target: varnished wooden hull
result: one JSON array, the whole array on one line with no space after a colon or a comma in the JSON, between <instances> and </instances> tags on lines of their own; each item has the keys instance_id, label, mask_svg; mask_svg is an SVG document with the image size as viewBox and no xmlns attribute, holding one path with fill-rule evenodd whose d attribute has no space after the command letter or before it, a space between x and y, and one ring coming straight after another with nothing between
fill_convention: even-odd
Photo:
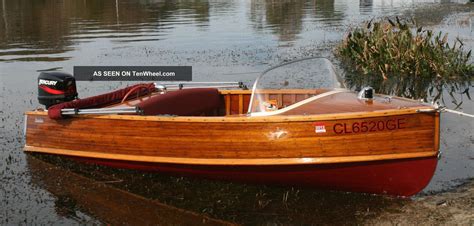
<instances>
[{"instance_id":1,"label":"varnished wooden hull","mask_svg":"<svg viewBox=\"0 0 474 226\"><path fill-rule=\"evenodd\" d=\"M110 166L141 169L188 175L196 175L214 178L308 186L350 191L408 196L414 194L424 188L431 178L435 170L439 144L439 115L429 107L416 102L398 98L387 100L379 96L372 102L359 101L354 93L343 92L321 98L275 116L253 117L238 114L246 111L245 106L249 95L249 91L221 91L223 102L222 109L216 109L215 115L201 116L151 116L129 115L79 116L58 120L50 119L46 112L37 111L27 112L25 121L26 151L68 156ZM304 90L284 90L277 94L269 94L268 99L275 99L279 106L290 105L305 97Z\"/></svg>"},{"instance_id":2,"label":"varnished wooden hull","mask_svg":"<svg viewBox=\"0 0 474 226\"><path fill-rule=\"evenodd\" d=\"M155 117L133 116L91 116L77 117L57 121L49 119L44 112L31 112L27 114L26 125L26 151L54 154L86 159L87 161L110 166L150 170L187 175L196 175L213 178L307 186L349 191L406 196L412 195L423 189L430 180L435 170L438 147L439 115L434 113L418 113L413 109L394 112L380 112L376 114L351 114L343 116L274 117L270 119L249 119L238 117ZM383 122L390 128L400 127L378 131L355 132L355 128L347 128L355 122L373 122ZM315 133L315 125L325 124L326 132Z\"/></svg>"}]
</instances>

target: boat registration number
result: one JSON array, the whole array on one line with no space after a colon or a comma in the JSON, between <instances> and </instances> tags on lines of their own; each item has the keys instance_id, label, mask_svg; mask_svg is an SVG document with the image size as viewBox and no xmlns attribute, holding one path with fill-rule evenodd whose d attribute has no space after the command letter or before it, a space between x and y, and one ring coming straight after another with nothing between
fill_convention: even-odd
<instances>
[{"instance_id":1,"label":"boat registration number","mask_svg":"<svg viewBox=\"0 0 474 226\"><path fill-rule=\"evenodd\" d=\"M345 123L334 123L333 128L334 133L339 134L364 133L383 131L389 131L394 130L401 129L405 128L406 124L406 118L399 118L395 119L382 120L366 121L355 122Z\"/></svg>"}]
</instances>

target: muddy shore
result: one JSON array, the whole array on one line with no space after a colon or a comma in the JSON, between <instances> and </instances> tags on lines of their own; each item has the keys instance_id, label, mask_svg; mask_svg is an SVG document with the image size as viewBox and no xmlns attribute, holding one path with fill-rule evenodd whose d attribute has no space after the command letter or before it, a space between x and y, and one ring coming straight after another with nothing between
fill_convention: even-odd
<instances>
[{"instance_id":1,"label":"muddy shore","mask_svg":"<svg viewBox=\"0 0 474 226\"><path fill-rule=\"evenodd\" d=\"M474 180L471 180L453 190L433 195L412 198L414 199L407 203L400 208L389 208L383 213L376 217L366 221L367 224L388 225L413 225L417 224L430 225L474 225Z\"/></svg>"}]
</instances>

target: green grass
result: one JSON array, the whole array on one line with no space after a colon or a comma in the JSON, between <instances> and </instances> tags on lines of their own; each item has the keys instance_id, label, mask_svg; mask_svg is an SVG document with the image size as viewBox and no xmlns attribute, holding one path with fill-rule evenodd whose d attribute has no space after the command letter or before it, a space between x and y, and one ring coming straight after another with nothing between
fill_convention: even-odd
<instances>
[{"instance_id":1,"label":"green grass","mask_svg":"<svg viewBox=\"0 0 474 226\"><path fill-rule=\"evenodd\" d=\"M350 87L369 85L373 86L377 92L394 95L427 100L431 99L435 101L442 100L443 90L446 89L453 98L453 102L457 103L454 93L466 94L469 98L469 88L474 76L474 65L470 64L471 51L465 52L463 48L463 42L457 38L451 44L448 40L448 35L441 32L435 33L431 30L416 26L414 21L402 21L397 17L394 21L390 19L366 22L363 27L353 29L337 48L337 53L346 67L350 69L346 78Z\"/></svg>"}]
</instances>

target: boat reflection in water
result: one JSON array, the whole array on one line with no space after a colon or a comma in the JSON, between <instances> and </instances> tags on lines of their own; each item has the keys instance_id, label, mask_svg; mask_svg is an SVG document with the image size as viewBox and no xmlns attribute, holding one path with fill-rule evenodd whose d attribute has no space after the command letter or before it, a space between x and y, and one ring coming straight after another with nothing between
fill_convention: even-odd
<instances>
[{"instance_id":1,"label":"boat reflection in water","mask_svg":"<svg viewBox=\"0 0 474 226\"><path fill-rule=\"evenodd\" d=\"M336 224L349 222L362 223L367 220L374 219L389 208L395 210L412 201L404 199L394 199L382 196L291 188L223 182L182 177L176 177L130 170L122 170L81 163L61 157L30 153L27 157L28 166L32 175L32 183L50 192L55 198L56 211L64 217L77 219L80 212L93 216L100 222L112 224L151 224L162 223L166 224L219 225L234 223L248 225L277 224L322 224L330 222Z\"/></svg>"},{"instance_id":2,"label":"boat reflection in water","mask_svg":"<svg viewBox=\"0 0 474 226\"><path fill-rule=\"evenodd\" d=\"M116 183L121 181L97 181L84 176L61 167L61 163L57 162L53 165L47 162L29 155L27 158L29 168L32 175L31 182L43 188L53 194L56 198L55 204L57 213L65 217L78 219L78 213L83 212L87 213L99 219L99 221L114 225L130 224L143 225L149 225L158 223L166 225L229 225L230 223L209 218L209 217L163 204L157 201L151 200L108 185L107 183Z\"/></svg>"}]
</instances>

